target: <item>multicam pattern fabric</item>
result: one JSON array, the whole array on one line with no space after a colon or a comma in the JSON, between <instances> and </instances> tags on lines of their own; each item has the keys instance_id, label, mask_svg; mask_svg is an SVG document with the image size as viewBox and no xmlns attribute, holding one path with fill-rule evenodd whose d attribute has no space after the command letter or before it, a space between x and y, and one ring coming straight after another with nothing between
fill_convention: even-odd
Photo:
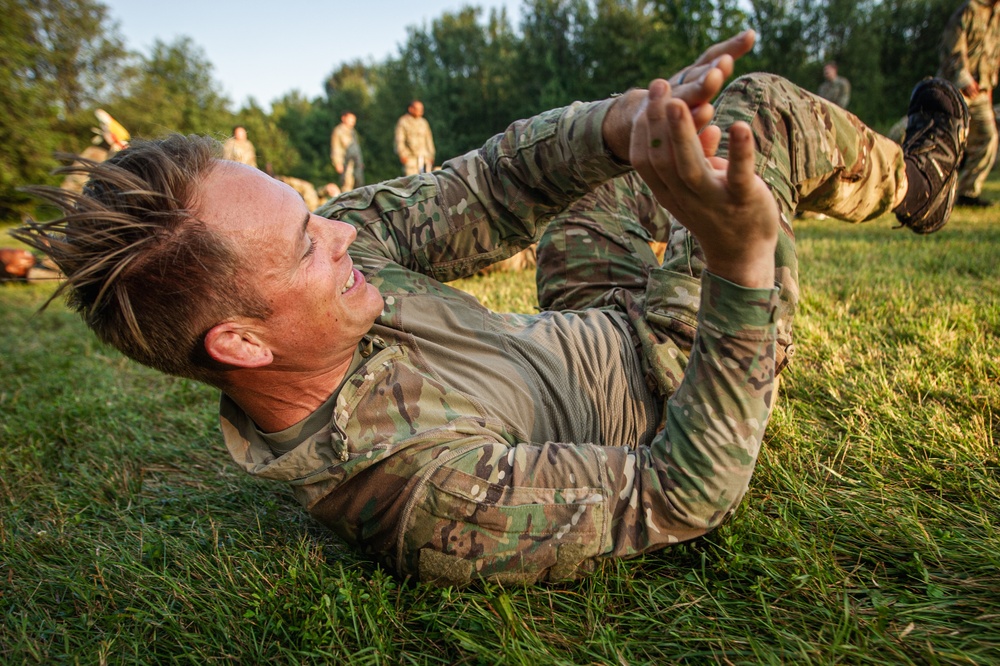
<instances>
[{"instance_id":1,"label":"multicam pattern fabric","mask_svg":"<svg viewBox=\"0 0 1000 666\"><path fill-rule=\"evenodd\" d=\"M703 535L731 515L748 488L774 398L776 328L788 336L797 291L790 218L798 203L861 221L887 209L897 199L902 162L898 146L876 136L845 112L779 79L759 75L738 80L719 101L719 123L748 119L758 136L759 170L775 191L786 225L777 259L782 289L744 289L705 272L698 244L652 198L636 176L605 153L600 126L610 102L575 105L516 123L481 149L447 163L441 171L355 190L320 209L321 214L353 223L359 232L350 256L385 298L385 309L363 345L356 367L329 403L330 416L312 433L309 425L294 428L302 442L276 454L242 411L224 396L221 411L223 433L233 458L249 473L290 483L303 506L342 537L400 574L456 585L481 577L507 581L566 580L586 573L608 557L626 557ZM495 314L442 282L469 274L539 239L539 296L545 311L535 315ZM667 259L657 266L647 241L668 240Z\"/></svg>"},{"instance_id":2,"label":"multicam pattern fabric","mask_svg":"<svg viewBox=\"0 0 1000 666\"><path fill-rule=\"evenodd\" d=\"M941 50L941 67L937 75L950 81L962 91L975 82L981 91L974 97L965 96L970 112L970 123L964 161L959 173L957 194L974 198L978 197L997 156L998 138L991 91L996 87L1000 73L1000 6L988 0L967 0L952 15L943 34Z\"/></svg>"}]
</instances>

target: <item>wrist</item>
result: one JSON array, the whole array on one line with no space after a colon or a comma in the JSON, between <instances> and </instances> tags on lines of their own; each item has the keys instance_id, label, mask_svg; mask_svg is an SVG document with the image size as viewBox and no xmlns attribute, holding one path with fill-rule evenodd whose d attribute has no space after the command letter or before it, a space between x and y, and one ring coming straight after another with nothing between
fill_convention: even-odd
<instances>
[{"instance_id":1,"label":"wrist","mask_svg":"<svg viewBox=\"0 0 1000 666\"><path fill-rule=\"evenodd\" d=\"M748 244L743 247L741 253L728 253L715 256L706 251L706 270L735 284L748 288L774 288L776 277L774 259L776 242L762 242L755 247Z\"/></svg>"},{"instance_id":2,"label":"wrist","mask_svg":"<svg viewBox=\"0 0 1000 666\"><path fill-rule=\"evenodd\" d=\"M626 164L631 164L629 155L634 118L645 103L647 91L642 89L632 89L617 97L605 116L602 125L602 135L607 150L619 160Z\"/></svg>"}]
</instances>

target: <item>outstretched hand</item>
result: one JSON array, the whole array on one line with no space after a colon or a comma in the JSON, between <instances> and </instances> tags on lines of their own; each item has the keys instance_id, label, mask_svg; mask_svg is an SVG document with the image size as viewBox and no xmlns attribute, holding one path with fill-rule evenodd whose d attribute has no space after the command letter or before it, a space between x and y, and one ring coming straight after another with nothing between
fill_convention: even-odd
<instances>
[{"instance_id":1,"label":"outstretched hand","mask_svg":"<svg viewBox=\"0 0 1000 666\"><path fill-rule=\"evenodd\" d=\"M691 65L684 68L669 79L674 97L684 100L691 109L696 128L700 130L710 122L714 114L713 108L709 103L721 90L725 82L733 73L736 60L751 51L756 39L755 31L747 30L729 39L711 46Z\"/></svg>"},{"instance_id":2,"label":"outstretched hand","mask_svg":"<svg viewBox=\"0 0 1000 666\"><path fill-rule=\"evenodd\" d=\"M722 133L717 126L708 126L698 133L696 117L692 115L689 100L673 94L669 82L659 79L650 84L646 102L633 120L629 156L632 165L649 186L657 200L699 240L705 255L707 268L716 275L745 286L767 288L774 286L774 253L777 241L779 214L773 196L754 170L754 146L750 126L740 121L729 127L729 160L715 156Z\"/></svg>"}]
</instances>

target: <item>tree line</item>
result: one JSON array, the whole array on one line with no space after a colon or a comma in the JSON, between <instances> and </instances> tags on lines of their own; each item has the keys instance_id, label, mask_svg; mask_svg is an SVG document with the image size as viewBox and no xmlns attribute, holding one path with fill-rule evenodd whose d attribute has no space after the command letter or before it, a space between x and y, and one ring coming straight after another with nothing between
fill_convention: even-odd
<instances>
[{"instance_id":1,"label":"tree line","mask_svg":"<svg viewBox=\"0 0 1000 666\"><path fill-rule=\"evenodd\" d=\"M174 132L228 136L234 124L246 125L262 166L318 184L337 180L329 158L329 134L345 110L356 113L369 182L399 175L400 167L391 145L394 124L412 98L422 99L437 142L439 161L475 148L513 120L577 100L600 99L678 70L712 43L750 27L759 33L758 47L739 63L737 72L774 71L813 91L819 86L823 62L834 60L853 85L850 109L875 128L886 128L905 113L909 92L918 80L937 71L940 33L959 0L524 0L517 26L503 9L486 12L473 6L435 18L427 25L410 27L396 55L379 62L332 63L322 95L310 100L295 90L272 102L269 112L253 98L237 109L222 93L203 50L189 38L155 42L148 55L128 51L108 8L98 0L0 0L4 20L0 24L0 220L18 216L31 204L16 188L29 183L52 182L53 152L80 152L89 143L95 108L104 108L138 137L151 138Z\"/></svg>"}]
</instances>

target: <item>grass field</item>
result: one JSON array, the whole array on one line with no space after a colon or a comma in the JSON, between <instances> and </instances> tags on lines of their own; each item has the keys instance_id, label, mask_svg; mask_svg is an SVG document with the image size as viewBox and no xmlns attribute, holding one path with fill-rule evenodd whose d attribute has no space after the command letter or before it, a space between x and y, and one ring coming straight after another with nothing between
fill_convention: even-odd
<instances>
[{"instance_id":1,"label":"grass field","mask_svg":"<svg viewBox=\"0 0 1000 666\"><path fill-rule=\"evenodd\" d=\"M610 562L586 581L560 586L437 589L399 580L355 556L304 514L284 486L251 480L231 464L216 429L216 392L190 382L158 376L97 343L76 317L58 306L33 317L52 286L0 285L0 664L105 663L611 664L728 663L998 664L1000 654L1000 212L958 212L947 229L926 238L892 228L888 217L863 227L813 219L798 224L803 294L794 361L784 376L781 395L750 491L733 520L705 538L627 562ZM530 311L535 301L530 274L501 274L461 283L493 308ZM1000 183L991 182L989 196L1000 197Z\"/></svg>"}]
</instances>

